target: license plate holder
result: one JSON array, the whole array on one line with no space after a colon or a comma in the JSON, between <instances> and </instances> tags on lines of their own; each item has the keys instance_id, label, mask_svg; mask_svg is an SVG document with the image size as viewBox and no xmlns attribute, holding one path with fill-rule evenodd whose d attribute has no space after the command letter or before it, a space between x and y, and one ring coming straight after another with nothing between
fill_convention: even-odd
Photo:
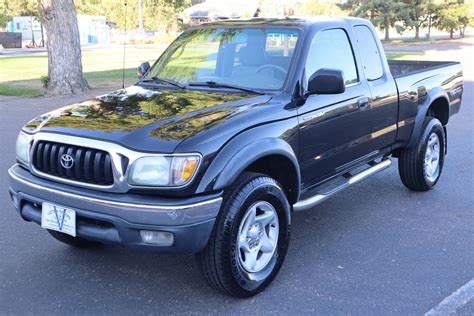
<instances>
[{"instance_id":1,"label":"license plate holder","mask_svg":"<svg viewBox=\"0 0 474 316\"><path fill-rule=\"evenodd\" d=\"M51 230L57 231L63 233L76 237L76 211L65 207L45 202L42 205L42 210L41 227Z\"/></svg>"}]
</instances>

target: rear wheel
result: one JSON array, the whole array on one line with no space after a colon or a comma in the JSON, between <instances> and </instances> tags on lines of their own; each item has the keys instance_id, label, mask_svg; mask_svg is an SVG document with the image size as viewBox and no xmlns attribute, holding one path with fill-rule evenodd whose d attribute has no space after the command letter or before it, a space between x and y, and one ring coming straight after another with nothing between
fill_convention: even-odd
<instances>
[{"instance_id":1,"label":"rear wheel","mask_svg":"<svg viewBox=\"0 0 474 316\"><path fill-rule=\"evenodd\" d=\"M249 297L258 293L268 286L275 277L281 267L287 251L290 233L290 206L280 185L273 179L265 175L256 173L244 173L225 194L224 203L207 247L197 255L197 260L206 279L211 286L229 295L236 297Z\"/></svg>"},{"instance_id":2,"label":"rear wheel","mask_svg":"<svg viewBox=\"0 0 474 316\"><path fill-rule=\"evenodd\" d=\"M409 188L416 191L426 191L432 188L438 181L443 168L445 155L445 147L446 141L443 127L441 123L438 119L432 117L428 117L424 120L421 136L416 145L412 148L403 150L400 154L399 159L399 171L401 179L404 185Z\"/></svg>"},{"instance_id":3,"label":"rear wheel","mask_svg":"<svg viewBox=\"0 0 474 316\"><path fill-rule=\"evenodd\" d=\"M66 234L51 230L48 230L52 237L61 242L70 246L72 246L78 248L87 248L96 246L100 244L100 243L92 241L79 237L74 237Z\"/></svg>"}]
</instances>

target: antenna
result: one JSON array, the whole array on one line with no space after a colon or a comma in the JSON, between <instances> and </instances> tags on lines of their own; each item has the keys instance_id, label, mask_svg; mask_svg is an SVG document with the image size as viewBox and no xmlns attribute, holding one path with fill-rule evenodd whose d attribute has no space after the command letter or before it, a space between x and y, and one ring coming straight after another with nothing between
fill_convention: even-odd
<instances>
[{"instance_id":1,"label":"antenna","mask_svg":"<svg viewBox=\"0 0 474 316\"><path fill-rule=\"evenodd\" d=\"M127 2L124 2L125 10L124 14L124 18L125 32L123 42L123 61L122 78L122 89L124 89L125 73L125 53L126 45L127 27Z\"/></svg>"}]
</instances>

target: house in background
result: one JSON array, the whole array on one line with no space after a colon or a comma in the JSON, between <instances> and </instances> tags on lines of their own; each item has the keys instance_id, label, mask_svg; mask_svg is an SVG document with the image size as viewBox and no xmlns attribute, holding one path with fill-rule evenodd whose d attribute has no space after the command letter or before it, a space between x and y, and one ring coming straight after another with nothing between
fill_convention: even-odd
<instances>
[{"instance_id":1,"label":"house in background","mask_svg":"<svg viewBox=\"0 0 474 316\"><path fill-rule=\"evenodd\" d=\"M35 17L29 16L19 16L17 17L13 17L12 21L8 22L7 27L7 31L9 32L22 33L22 41L31 41L33 36L32 31L33 28L35 41L39 41L41 38L41 24L39 20Z\"/></svg>"},{"instance_id":2,"label":"house in background","mask_svg":"<svg viewBox=\"0 0 474 316\"><path fill-rule=\"evenodd\" d=\"M81 44L109 43L109 36L110 28L108 24L105 16L94 16L78 15L77 18Z\"/></svg>"},{"instance_id":3,"label":"house in background","mask_svg":"<svg viewBox=\"0 0 474 316\"><path fill-rule=\"evenodd\" d=\"M78 15L77 18L81 45L88 44L109 43L109 37L110 27L107 25L105 16L96 16ZM34 38L37 44L41 39L41 23L36 17L24 16L13 17L12 21L8 22L7 27L8 32L22 33L22 41L27 43L31 42L33 33L34 31ZM47 40L47 34L45 30L44 35Z\"/></svg>"}]
</instances>

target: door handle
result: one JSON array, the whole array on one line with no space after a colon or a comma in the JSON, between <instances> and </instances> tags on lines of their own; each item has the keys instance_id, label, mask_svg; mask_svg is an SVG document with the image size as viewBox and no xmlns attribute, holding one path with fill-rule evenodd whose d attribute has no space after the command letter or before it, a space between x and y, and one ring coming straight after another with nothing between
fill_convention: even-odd
<instances>
[{"instance_id":1,"label":"door handle","mask_svg":"<svg viewBox=\"0 0 474 316\"><path fill-rule=\"evenodd\" d=\"M358 100L358 105L359 109L364 110L368 108L369 106L369 99L367 98L362 98Z\"/></svg>"}]
</instances>

